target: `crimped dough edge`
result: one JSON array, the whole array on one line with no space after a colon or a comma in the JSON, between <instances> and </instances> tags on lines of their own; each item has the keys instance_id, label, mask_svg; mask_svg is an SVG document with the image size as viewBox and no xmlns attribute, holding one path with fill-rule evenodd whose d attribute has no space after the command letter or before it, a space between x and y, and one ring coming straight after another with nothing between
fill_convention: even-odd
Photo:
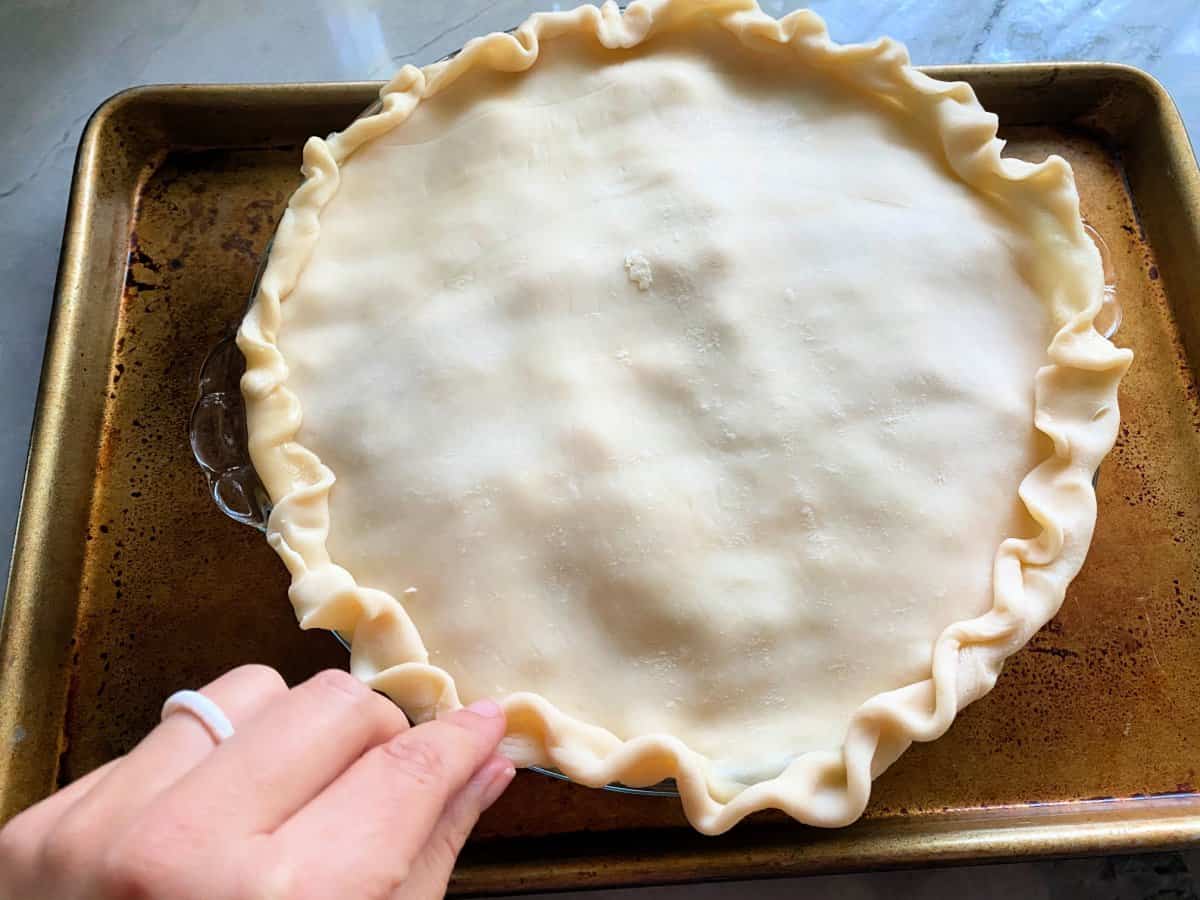
<instances>
[{"instance_id":1,"label":"crimped dough edge","mask_svg":"<svg viewBox=\"0 0 1200 900\"><path fill-rule=\"evenodd\" d=\"M1031 278L1058 326L1035 381L1035 426L1053 442L1053 452L1022 480L1018 495L1042 531L1033 539L1006 539L993 557L993 607L983 615L945 627L934 645L931 677L872 697L854 711L841 749L800 754L775 778L746 786L725 782L705 757L670 735L651 735L623 741L608 731L570 717L537 693L515 693L503 699L510 726L503 750L519 765L552 765L577 782L596 787L615 782L641 787L674 777L687 818L699 832L719 835L753 812L774 807L807 824L835 828L857 820L868 803L871 783L915 741L932 741L945 732L960 709L992 689L1004 662L1056 613L1088 550L1097 514L1092 475L1115 441L1119 420L1116 388L1133 355L1109 343L1093 326L1103 298L1099 254L1083 229L1072 171L1057 155L1037 164L1002 158L996 117L982 109L969 84L937 82L911 67L904 46L885 38L868 45L836 45L817 14L801 10L775 21L750 0L636 0L623 12L614 3L533 15L515 31L472 39L457 56L422 68L406 66L382 89L380 110L326 139L310 138L303 151L303 180L281 219L254 302L236 339L248 363L242 382L253 463L274 501L266 536L293 577L289 594L302 627L333 629L352 639L351 672L390 697L419 722L461 706L454 680L432 664L418 632L399 600L384 592L359 586L351 574L331 560L326 544L330 523L328 496L335 474L295 439L302 419L299 398L287 388L288 367L277 345L282 304L296 284L319 237L321 211L338 189L341 165L361 145L402 124L423 99L435 95L474 66L519 73L536 63L541 42L565 34L587 34L607 49L634 47L658 32L687 29L698 21L716 22L749 48L786 43L812 68L871 95L887 97L936 135L949 166L960 179L1016 212L1027 211L1028 226L1039 230L1045 250Z\"/></svg>"}]
</instances>

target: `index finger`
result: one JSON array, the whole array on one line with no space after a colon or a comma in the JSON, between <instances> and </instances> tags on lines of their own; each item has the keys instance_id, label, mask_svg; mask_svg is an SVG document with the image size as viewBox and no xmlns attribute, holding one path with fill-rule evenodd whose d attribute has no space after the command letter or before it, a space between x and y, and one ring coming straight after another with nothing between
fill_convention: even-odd
<instances>
[{"instance_id":1,"label":"index finger","mask_svg":"<svg viewBox=\"0 0 1200 900\"><path fill-rule=\"evenodd\" d=\"M285 694L227 740L214 748L204 760L159 797L147 811L148 818L162 827L174 824L187 829L195 841L211 841L216 845L238 835L268 835L321 792L365 752L409 726L400 709L342 669L323 671ZM210 823L221 823L221 829L212 828Z\"/></svg>"},{"instance_id":2,"label":"index finger","mask_svg":"<svg viewBox=\"0 0 1200 900\"><path fill-rule=\"evenodd\" d=\"M329 875L328 859L338 859L338 875L355 879L354 885L338 884L344 896L382 896L404 881L417 854L421 851L450 798L458 794L477 770L493 756L505 731L504 711L493 701L480 701L440 719L417 726L368 752L275 832L276 859L291 860L298 868L289 872L286 881L311 889Z\"/></svg>"},{"instance_id":3,"label":"index finger","mask_svg":"<svg viewBox=\"0 0 1200 900\"><path fill-rule=\"evenodd\" d=\"M127 755L112 760L17 816L21 831L33 839L42 840L69 810L77 828L93 830L97 833L112 834L121 824L140 811L146 803L209 753L214 745L205 727L191 715L170 715ZM200 692L218 704L236 727L240 727L276 697L287 692L286 683L275 671L264 666L246 665L229 671L202 688Z\"/></svg>"}]
</instances>

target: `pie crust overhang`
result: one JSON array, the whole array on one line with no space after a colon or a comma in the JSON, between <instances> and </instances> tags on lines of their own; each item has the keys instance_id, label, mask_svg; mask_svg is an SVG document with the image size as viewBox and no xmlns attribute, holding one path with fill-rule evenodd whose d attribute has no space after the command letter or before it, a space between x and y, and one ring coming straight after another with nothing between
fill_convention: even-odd
<instances>
[{"instance_id":1,"label":"pie crust overhang","mask_svg":"<svg viewBox=\"0 0 1200 900\"><path fill-rule=\"evenodd\" d=\"M582 784L677 782L688 819L702 833L721 833L755 810L777 808L810 825L843 826L863 813L872 781L912 743L940 737L959 710L991 689L1005 660L1056 612L1089 547L1096 511L1092 476L1118 432L1117 385L1132 357L1094 329L1103 296L1101 258L1082 228L1072 170L1057 156L1036 164L1002 158L995 122L966 84L938 82L914 70L895 41L839 47L807 10L774 20L747 0L654 0L534 15L514 32L473 39L457 56L421 69L406 65L382 91L380 111L304 148L304 181L281 220L256 299L239 332L252 459L274 502L267 537L292 574L290 595L302 624L352 636L351 670L421 721L483 695L500 696L510 720L505 750L519 765L552 765Z\"/></svg>"}]
</instances>

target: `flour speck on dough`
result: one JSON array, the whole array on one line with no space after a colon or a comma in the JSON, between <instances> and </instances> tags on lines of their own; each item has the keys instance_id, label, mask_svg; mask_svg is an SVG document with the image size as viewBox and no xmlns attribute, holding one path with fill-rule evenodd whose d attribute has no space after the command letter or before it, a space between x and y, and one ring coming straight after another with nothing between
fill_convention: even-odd
<instances>
[{"instance_id":1,"label":"flour speck on dough","mask_svg":"<svg viewBox=\"0 0 1200 900\"><path fill-rule=\"evenodd\" d=\"M653 282L652 272L649 261L641 252L635 250L627 254L624 259L624 267L631 282L635 284L642 291L648 291Z\"/></svg>"}]
</instances>

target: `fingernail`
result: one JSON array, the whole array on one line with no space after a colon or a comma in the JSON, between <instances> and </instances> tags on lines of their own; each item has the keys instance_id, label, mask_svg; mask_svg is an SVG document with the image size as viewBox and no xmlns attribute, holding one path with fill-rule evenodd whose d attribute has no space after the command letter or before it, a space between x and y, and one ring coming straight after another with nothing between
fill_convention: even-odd
<instances>
[{"instance_id":1,"label":"fingernail","mask_svg":"<svg viewBox=\"0 0 1200 900\"><path fill-rule=\"evenodd\" d=\"M476 777L484 781L479 787L480 795L480 812L484 811L494 804L504 792L515 776L515 768L508 760L502 759L486 766Z\"/></svg>"},{"instance_id":2,"label":"fingernail","mask_svg":"<svg viewBox=\"0 0 1200 900\"><path fill-rule=\"evenodd\" d=\"M503 709L494 701L490 699L483 699L474 702L465 707L468 711L486 718L498 718L504 715Z\"/></svg>"}]
</instances>

